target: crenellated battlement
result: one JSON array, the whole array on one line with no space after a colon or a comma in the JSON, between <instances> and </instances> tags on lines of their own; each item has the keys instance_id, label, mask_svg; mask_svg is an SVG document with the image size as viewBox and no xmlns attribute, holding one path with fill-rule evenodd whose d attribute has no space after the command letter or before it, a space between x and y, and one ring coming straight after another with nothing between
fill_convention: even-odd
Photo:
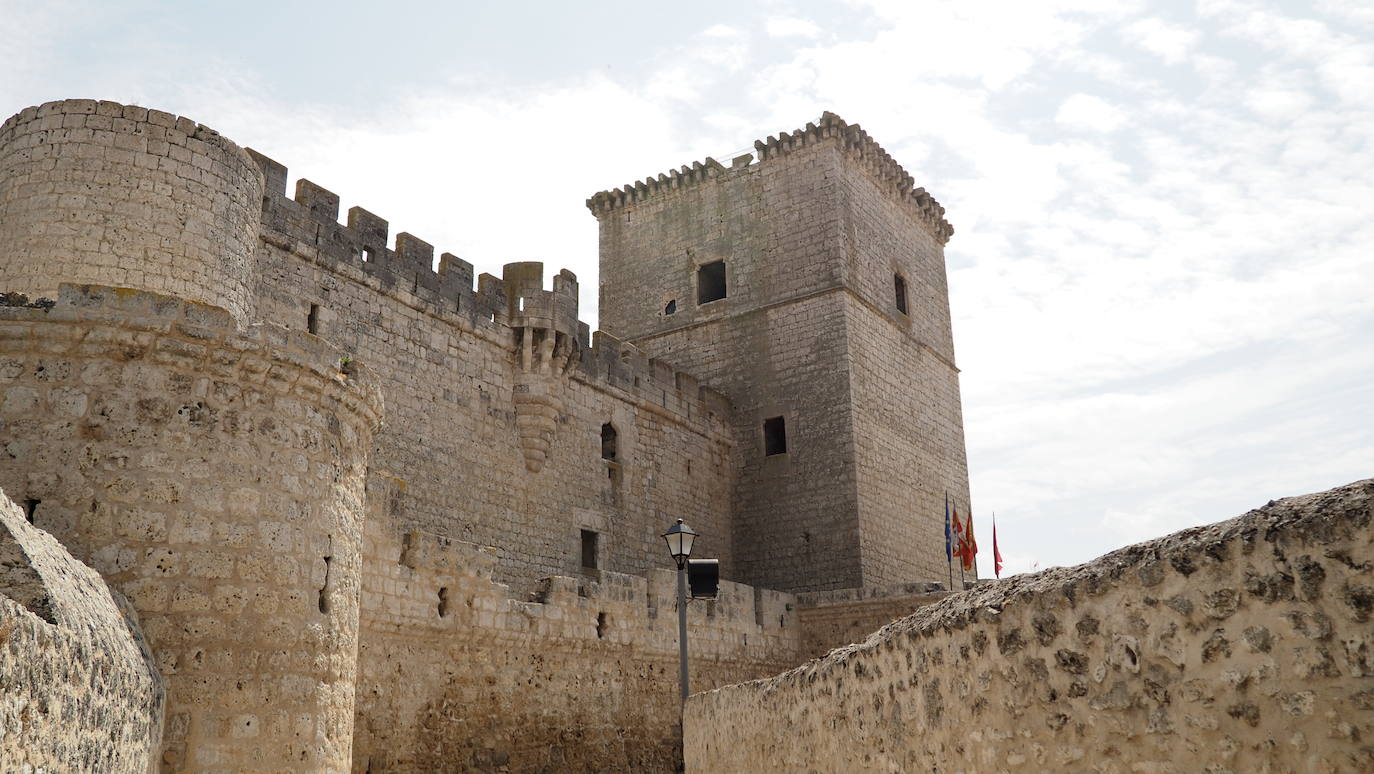
<instances>
[{"instance_id":1,"label":"crenellated battlement","mask_svg":"<svg viewBox=\"0 0 1374 774\"><path fill-rule=\"evenodd\" d=\"M535 261L505 264L500 277L483 272L473 286L473 265L449 253L441 254L437 271L433 268L434 247L406 231L396 235L394 247L388 248L389 221L359 206L348 209L346 225L339 222L341 196L307 179L298 179L293 198L286 197L287 167L250 148L247 153L261 166L266 183L263 205L263 239L280 247L309 256L323 264L345 264L379 280L383 292L410 292L430 308L463 315L478 325L495 325L494 331L509 329L553 330L561 336L556 340L570 349L568 370L582 381L621 391L683 419L694 421L724 420L732 409L724 394L701 385L696 376L680 370L601 330L594 333L579 318L577 275L565 269L552 276L551 290L544 290L544 263ZM701 180L724 169L712 159L680 174L678 180ZM511 339L513 346L521 347L524 342Z\"/></svg>"},{"instance_id":2,"label":"crenellated battlement","mask_svg":"<svg viewBox=\"0 0 1374 774\"><path fill-rule=\"evenodd\" d=\"M943 245L953 235L953 226L944 218L945 210L925 189L916 186L914 178L857 124L849 124L833 112L825 111L818 122L808 123L805 127L754 141L754 147L761 164L818 143L836 140L848 155L857 160L868 173L925 224ZM739 157L729 171L709 156L705 161L632 183L616 189L599 192L586 201L588 207L598 218L619 208L640 202L660 194L695 186L715 177L750 168L748 155Z\"/></svg>"},{"instance_id":3,"label":"crenellated battlement","mask_svg":"<svg viewBox=\"0 0 1374 774\"><path fill-rule=\"evenodd\" d=\"M434 245L406 231L396 234L394 245L389 247L389 221L357 205L348 210L346 223L340 223L340 196L305 178L298 179L293 197L286 196L287 167L251 148L246 150L262 170L265 182L262 210L263 238L287 249L301 248L321 261L352 265L377 278L384 288L402 287L448 310L471 312L474 317L504 315L506 298L499 281L482 281L474 292L472 264L448 252L440 255L436 271Z\"/></svg>"},{"instance_id":4,"label":"crenellated battlement","mask_svg":"<svg viewBox=\"0 0 1374 774\"><path fill-rule=\"evenodd\" d=\"M651 569L645 576L601 571L582 576L552 576L541 579L536 588L523 598L491 578L496 559L493 551L474 544L413 530L397 538L371 518L365 527L363 625L401 630L451 629L477 639L504 639L536 633L555 640L568 639L615 645L633 645L642 652L676 654L676 578L673 569ZM697 657L716 659L739 658L751 651L786 661L801 647L796 598L790 594L722 580L716 601L692 601L689 611Z\"/></svg>"},{"instance_id":5,"label":"crenellated battlement","mask_svg":"<svg viewBox=\"0 0 1374 774\"><path fill-rule=\"evenodd\" d=\"M598 217L605 213L624 206L642 201L663 192L694 187L706 181L720 176L726 172L726 168L713 158L707 157L703 162L695 161L689 166L685 165L658 175L628 184L620 188L599 192L586 201L587 207Z\"/></svg>"},{"instance_id":6,"label":"crenellated battlement","mask_svg":"<svg viewBox=\"0 0 1374 774\"><path fill-rule=\"evenodd\" d=\"M597 331L592 338L591 346L582 351L580 373L587 381L600 381L609 386L628 392L673 414L693 419L725 422L732 411L732 404L723 393L702 384L695 375L677 369L666 361L651 357L640 348L603 331Z\"/></svg>"},{"instance_id":7,"label":"crenellated battlement","mask_svg":"<svg viewBox=\"0 0 1374 774\"><path fill-rule=\"evenodd\" d=\"M919 217L942 243L947 243L953 232L953 226L944 218L945 210L924 188L915 186L915 179L858 124L849 124L832 112L824 111L818 124L809 122L805 128L754 142L761 162L786 154L812 143L831 137L840 137L842 147L849 155L861 161L867 171Z\"/></svg>"}]
</instances>

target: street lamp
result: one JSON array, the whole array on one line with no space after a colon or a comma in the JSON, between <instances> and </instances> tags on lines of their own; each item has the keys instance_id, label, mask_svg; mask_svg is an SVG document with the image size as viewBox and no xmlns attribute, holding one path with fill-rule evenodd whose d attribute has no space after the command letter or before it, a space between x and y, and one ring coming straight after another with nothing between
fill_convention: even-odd
<instances>
[{"instance_id":1,"label":"street lamp","mask_svg":"<svg viewBox=\"0 0 1374 774\"><path fill-rule=\"evenodd\" d=\"M693 543L698 534L684 523L683 519L679 519L661 536L666 540L670 553L677 565L677 596L679 627L680 673L680 682L681 700L684 704L688 696L687 625L686 605L687 601L687 584L686 573L687 561L692 549Z\"/></svg>"}]
</instances>

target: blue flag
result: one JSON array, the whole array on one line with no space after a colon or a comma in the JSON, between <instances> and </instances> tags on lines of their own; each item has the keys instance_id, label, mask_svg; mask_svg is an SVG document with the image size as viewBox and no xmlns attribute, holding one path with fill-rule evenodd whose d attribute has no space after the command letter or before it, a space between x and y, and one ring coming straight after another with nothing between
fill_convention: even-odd
<instances>
[{"instance_id":1,"label":"blue flag","mask_svg":"<svg viewBox=\"0 0 1374 774\"><path fill-rule=\"evenodd\" d=\"M948 495L946 492L945 503L945 519L944 530L946 545L947 562L952 561L953 553L950 511L949 506Z\"/></svg>"}]
</instances>

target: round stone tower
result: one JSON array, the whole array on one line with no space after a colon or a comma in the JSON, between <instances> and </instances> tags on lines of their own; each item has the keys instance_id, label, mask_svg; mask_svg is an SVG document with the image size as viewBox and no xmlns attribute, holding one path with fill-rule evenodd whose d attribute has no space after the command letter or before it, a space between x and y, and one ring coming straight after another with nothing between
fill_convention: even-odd
<instances>
[{"instance_id":1,"label":"round stone tower","mask_svg":"<svg viewBox=\"0 0 1374 774\"><path fill-rule=\"evenodd\" d=\"M159 111L95 100L64 100L29 108L0 125L0 275L8 291L53 298L61 282L92 284L151 291L222 307L242 326L251 316L251 280L263 191L262 173L246 152L208 127Z\"/></svg>"},{"instance_id":2,"label":"round stone tower","mask_svg":"<svg viewBox=\"0 0 1374 774\"><path fill-rule=\"evenodd\" d=\"M55 305L0 305L0 339L7 345L0 359L0 488L24 506L33 524L48 531L129 598L137 611L168 689L162 772L347 772L354 704L364 486L368 453L381 413L380 392L367 373L317 337L264 324L238 330L227 312L198 303L128 289L62 285Z\"/></svg>"}]
</instances>

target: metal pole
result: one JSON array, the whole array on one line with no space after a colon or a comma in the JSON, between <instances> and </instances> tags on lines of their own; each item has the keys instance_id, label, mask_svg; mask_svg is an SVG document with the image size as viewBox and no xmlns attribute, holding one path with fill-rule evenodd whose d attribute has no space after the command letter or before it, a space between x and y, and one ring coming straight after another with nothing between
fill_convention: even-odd
<instances>
[{"instance_id":1,"label":"metal pole","mask_svg":"<svg viewBox=\"0 0 1374 774\"><path fill-rule=\"evenodd\" d=\"M689 694L688 656L687 643L687 585L685 567L685 562L679 560L677 582L680 665L680 679L681 701L684 706Z\"/></svg>"}]
</instances>

